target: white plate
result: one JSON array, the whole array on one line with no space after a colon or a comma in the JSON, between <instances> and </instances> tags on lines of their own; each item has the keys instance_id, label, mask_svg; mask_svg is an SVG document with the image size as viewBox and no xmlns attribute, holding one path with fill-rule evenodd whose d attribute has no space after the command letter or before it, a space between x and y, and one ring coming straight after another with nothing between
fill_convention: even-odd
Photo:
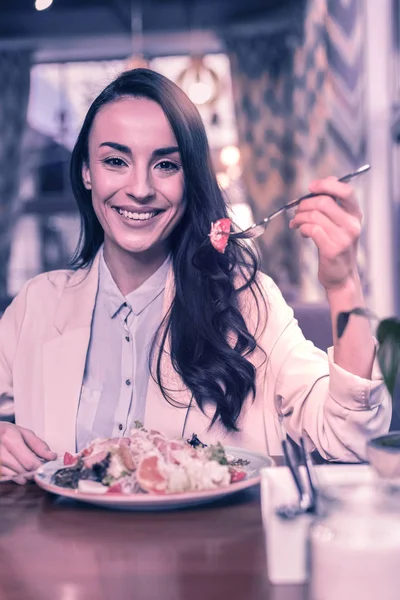
<instances>
[{"instance_id":1,"label":"white plate","mask_svg":"<svg viewBox=\"0 0 400 600\"><path fill-rule=\"evenodd\" d=\"M133 494L125 495L113 493L99 494L83 492L54 485L51 480L54 473L63 466L62 460L51 461L39 468L34 477L36 484L47 491L64 497L114 509L143 510L158 510L178 508L207 503L249 488L260 483L260 469L274 464L273 460L268 456L238 448L225 447L226 453L251 462L246 468L251 474L245 480L220 488L206 491L163 495L145 494Z\"/></svg>"}]
</instances>

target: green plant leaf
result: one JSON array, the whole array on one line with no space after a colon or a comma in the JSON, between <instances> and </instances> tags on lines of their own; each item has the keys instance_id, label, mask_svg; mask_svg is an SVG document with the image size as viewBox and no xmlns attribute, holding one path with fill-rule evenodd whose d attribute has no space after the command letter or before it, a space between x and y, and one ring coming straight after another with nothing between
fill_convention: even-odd
<instances>
[{"instance_id":1,"label":"green plant leaf","mask_svg":"<svg viewBox=\"0 0 400 600\"><path fill-rule=\"evenodd\" d=\"M352 314L365 317L371 320L377 318L375 314L367 308L363 307L356 307L348 311L344 311L339 313L337 319L337 326L336 324L337 331L337 335L340 340L347 326L349 319Z\"/></svg>"},{"instance_id":2,"label":"green plant leaf","mask_svg":"<svg viewBox=\"0 0 400 600\"><path fill-rule=\"evenodd\" d=\"M377 355L379 363L385 383L392 398L394 397L396 387L400 382L400 320L395 318L387 318L380 322L377 331L377 337L379 344Z\"/></svg>"}]
</instances>

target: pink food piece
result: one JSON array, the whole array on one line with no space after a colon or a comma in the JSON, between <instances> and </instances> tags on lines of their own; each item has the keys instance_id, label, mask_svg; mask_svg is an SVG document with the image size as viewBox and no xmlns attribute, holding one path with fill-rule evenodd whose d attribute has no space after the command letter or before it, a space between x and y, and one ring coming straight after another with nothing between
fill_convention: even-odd
<instances>
[{"instance_id":1,"label":"pink food piece","mask_svg":"<svg viewBox=\"0 0 400 600\"><path fill-rule=\"evenodd\" d=\"M86 467L90 468L94 465L103 461L106 457L108 453L109 452L105 449L100 451L93 454L93 453L89 455L84 458L84 463Z\"/></svg>"},{"instance_id":2,"label":"pink food piece","mask_svg":"<svg viewBox=\"0 0 400 600\"><path fill-rule=\"evenodd\" d=\"M168 444L168 442L163 436L159 435L154 435L151 440L156 448L158 449L161 454L165 457L167 456Z\"/></svg>"},{"instance_id":3,"label":"pink food piece","mask_svg":"<svg viewBox=\"0 0 400 600\"><path fill-rule=\"evenodd\" d=\"M182 451L186 451L187 454L188 447L187 449L188 444L184 441L178 440L169 440L168 445L166 459L167 459L167 463L180 464L179 456Z\"/></svg>"},{"instance_id":4,"label":"pink food piece","mask_svg":"<svg viewBox=\"0 0 400 600\"><path fill-rule=\"evenodd\" d=\"M230 483L236 483L245 479L246 477L246 472L240 469L234 468L236 467L230 467L229 472L230 470L230 476L231 478Z\"/></svg>"},{"instance_id":5,"label":"pink food piece","mask_svg":"<svg viewBox=\"0 0 400 600\"><path fill-rule=\"evenodd\" d=\"M113 493L122 494L123 492L121 483L118 482L111 485L108 490L107 493Z\"/></svg>"},{"instance_id":6,"label":"pink food piece","mask_svg":"<svg viewBox=\"0 0 400 600\"><path fill-rule=\"evenodd\" d=\"M228 243L231 227L231 220L228 218L222 218L211 224L211 230L209 234L211 244L219 253L224 253Z\"/></svg>"}]
</instances>

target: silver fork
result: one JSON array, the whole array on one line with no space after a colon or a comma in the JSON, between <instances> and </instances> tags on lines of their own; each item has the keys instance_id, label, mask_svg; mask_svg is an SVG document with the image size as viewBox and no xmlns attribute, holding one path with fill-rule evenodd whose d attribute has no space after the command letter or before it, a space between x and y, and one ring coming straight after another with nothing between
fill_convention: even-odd
<instances>
[{"instance_id":1,"label":"silver fork","mask_svg":"<svg viewBox=\"0 0 400 600\"><path fill-rule=\"evenodd\" d=\"M232 239L251 239L256 238L263 234L270 221L274 218L287 210L296 206L306 199L314 197L320 194L309 193L283 206L275 211L258 223L253 224L248 228L242 231L229 233L229 237ZM354 178L366 172L371 168L367 163L355 171L344 176L339 179L340 182L348 182Z\"/></svg>"},{"instance_id":2,"label":"silver fork","mask_svg":"<svg viewBox=\"0 0 400 600\"><path fill-rule=\"evenodd\" d=\"M297 460L291 447L291 443L288 438L281 441L283 451L286 464L290 470L298 495L298 503L280 505L276 509L276 514L283 519L289 520L306 513L315 513L317 509L317 483L315 480L314 471L311 457L306 447L303 437L300 437L300 451L302 462L304 463L308 484L308 488L303 484Z\"/></svg>"}]
</instances>

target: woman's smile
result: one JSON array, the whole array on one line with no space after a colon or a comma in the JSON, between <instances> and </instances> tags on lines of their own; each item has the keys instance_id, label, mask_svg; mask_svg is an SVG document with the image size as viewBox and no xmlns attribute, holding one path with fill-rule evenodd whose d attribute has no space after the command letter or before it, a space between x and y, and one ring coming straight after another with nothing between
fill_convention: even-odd
<instances>
[{"instance_id":1,"label":"woman's smile","mask_svg":"<svg viewBox=\"0 0 400 600\"><path fill-rule=\"evenodd\" d=\"M113 206L112 208L117 214L121 216L124 223L130 226L141 227L145 225L154 224L154 222L158 216L162 215L166 211L159 209L137 209Z\"/></svg>"}]
</instances>

